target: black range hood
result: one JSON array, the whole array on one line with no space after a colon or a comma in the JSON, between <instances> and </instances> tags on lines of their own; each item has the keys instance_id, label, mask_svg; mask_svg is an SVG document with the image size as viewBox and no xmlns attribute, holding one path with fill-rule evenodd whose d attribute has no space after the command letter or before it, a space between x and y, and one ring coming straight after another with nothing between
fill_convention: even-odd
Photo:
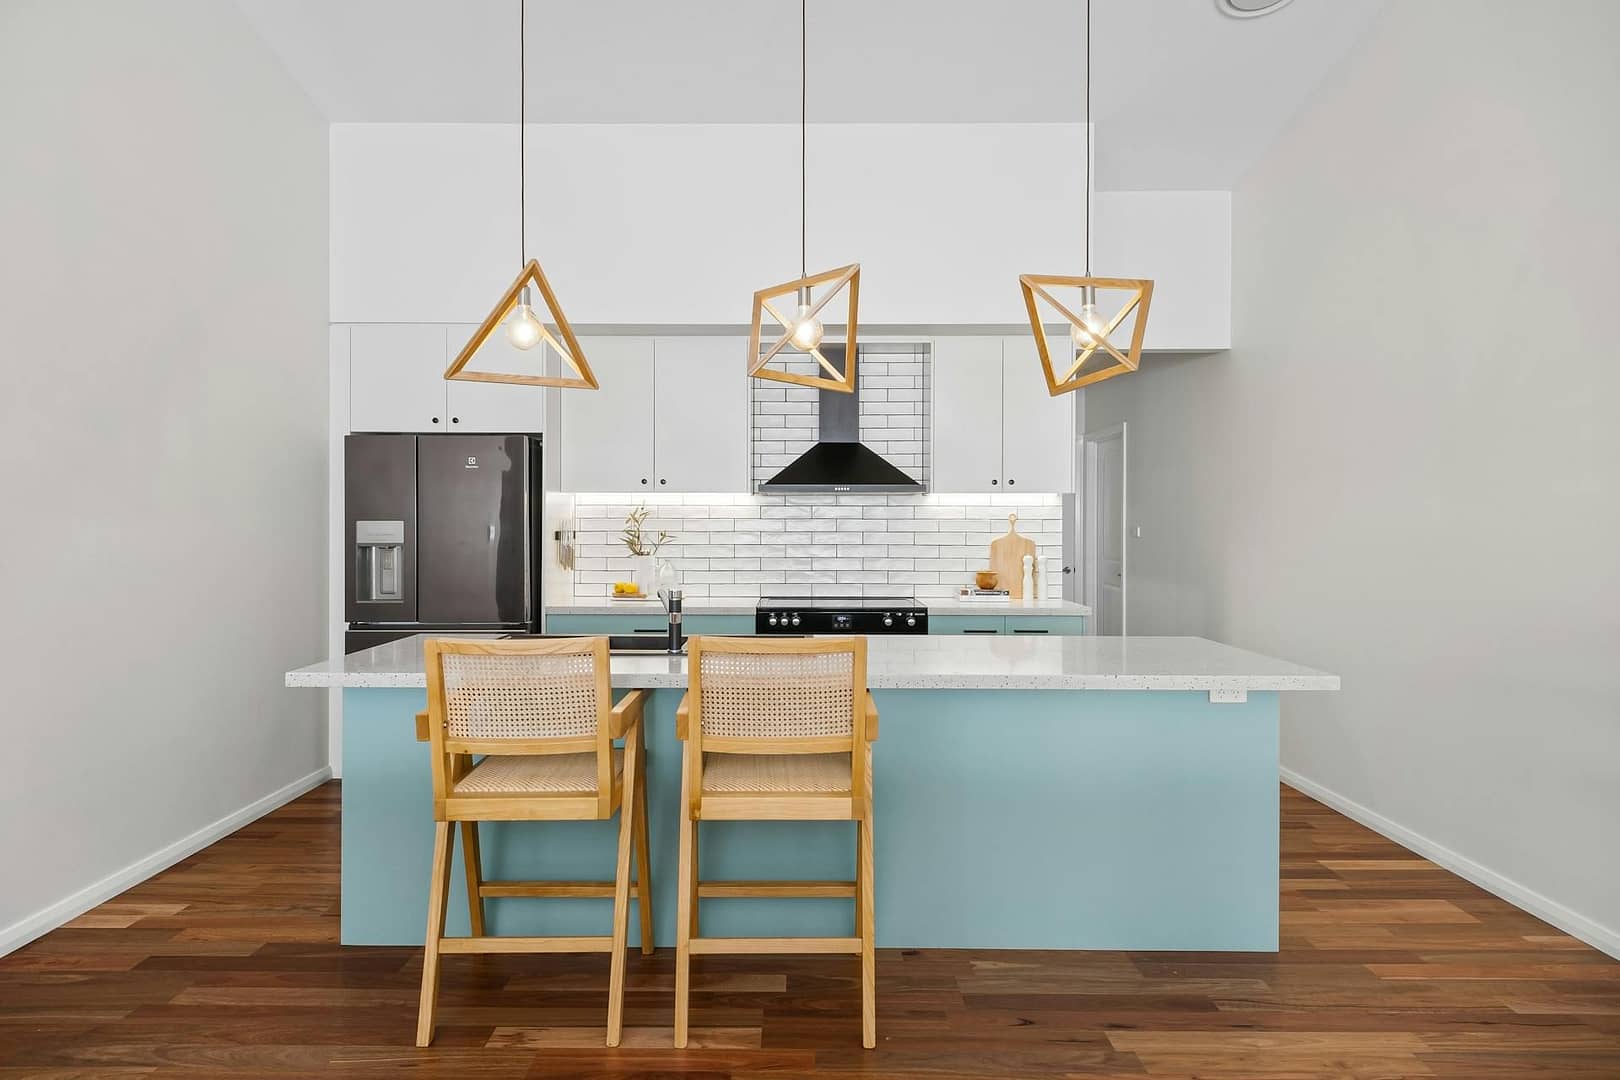
<instances>
[{"instance_id":1,"label":"black range hood","mask_svg":"<svg viewBox=\"0 0 1620 1080\"><path fill-rule=\"evenodd\" d=\"M852 393L822 390L819 396L819 442L758 488L764 494L826 494L830 493L921 494L925 489L922 485L859 441L859 380ZM845 346L828 344L820 349L833 365L841 368L845 359Z\"/></svg>"}]
</instances>

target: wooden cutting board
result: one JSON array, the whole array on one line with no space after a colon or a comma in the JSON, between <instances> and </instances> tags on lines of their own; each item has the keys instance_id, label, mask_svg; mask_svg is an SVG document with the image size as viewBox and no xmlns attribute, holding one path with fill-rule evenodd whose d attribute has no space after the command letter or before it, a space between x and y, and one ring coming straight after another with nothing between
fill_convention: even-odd
<instances>
[{"instance_id":1,"label":"wooden cutting board","mask_svg":"<svg viewBox=\"0 0 1620 1080\"><path fill-rule=\"evenodd\" d=\"M1007 534L992 541L989 547L989 568L999 575L998 588L1007 589L1013 599L1023 598L1022 580L1024 555L1036 556L1036 543L1016 532L1017 514L1009 514L1009 529ZM1038 573L1038 566L1033 572Z\"/></svg>"}]
</instances>

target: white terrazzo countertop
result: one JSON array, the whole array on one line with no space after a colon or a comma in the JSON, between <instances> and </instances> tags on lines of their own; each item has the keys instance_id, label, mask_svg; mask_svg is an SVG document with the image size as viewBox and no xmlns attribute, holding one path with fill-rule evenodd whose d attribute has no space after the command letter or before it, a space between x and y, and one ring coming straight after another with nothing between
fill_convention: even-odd
<instances>
[{"instance_id":1,"label":"white terrazzo countertop","mask_svg":"<svg viewBox=\"0 0 1620 1080\"><path fill-rule=\"evenodd\" d=\"M929 598L921 601L931 615L945 616L962 615L1006 615L1091 616L1090 606L1066 600L1010 600L1006 602L982 602ZM664 615L662 606L658 600L629 600L619 601L603 598L593 598L546 605L547 615ZM753 599L726 600L722 599L691 598L684 601L683 612L687 615L752 615L757 607Z\"/></svg>"},{"instance_id":2,"label":"white terrazzo countertop","mask_svg":"<svg viewBox=\"0 0 1620 1080\"><path fill-rule=\"evenodd\" d=\"M873 689L1139 690L1235 693L1254 691L1339 690L1340 677L1196 637L1104 637L916 636L874 636L869 639L868 684ZM421 635L295 670L285 676L289 687L425 687ZM686 658L661 655L617 655L612 658L612 684L618 688L680 688L686 686Z\"/></svg>"}]
</instances>

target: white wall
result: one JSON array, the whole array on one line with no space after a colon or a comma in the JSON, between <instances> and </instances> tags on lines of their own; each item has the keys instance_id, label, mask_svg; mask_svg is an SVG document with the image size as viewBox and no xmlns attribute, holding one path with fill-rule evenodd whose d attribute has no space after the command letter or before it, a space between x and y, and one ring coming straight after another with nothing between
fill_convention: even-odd
<instances>
[{"instance_id":1,"label":"white wall","mask_svg":"<svg viewBox=\"0 0 1620 1080\"><path fill-rule=\"evenodd\" d=\"M531 125L528 142L528 251L542 262L571 322L599 326L746 326L754 290L799 276L798 127L753 124L669 125ZM1083 126L1056 124L814 124L809 131L808 264L811 272L859 261L862 326L1021 326L1027 318L1016 279L1019 273L1080 273L1083 240ZM332 127L332 318L339 322L478 322L518 271L518 156L515 124L339 124ZM1152 348L1225 347L1229 329L1229 206L1225 192L1140 192L1098 196L1098 272L1123 273L1100 261L1121 249L1112 239L1128 232L1128 270L1159 277L1148 344ZM1117 213L1132 225L1109 231L1104 216Z\"/></svg>"},{"instance_id":2,"label":"white wall","mask_svg":"<svg viewBox=\"0 0 1620 1080\"><path fill-rule=\"evenodd\" d=\"M321 777L327 755L320 697L282 688L282 672L324 654L327 388L327 125L231 5L199 0L150 0L138 6L63 0L12 0L0 7L0 301L6 392L0 396L0 590L7 693L3 720L8 780L0 786L0 953L204 843L212 826L250 816Z\"/></svg>"},{"instance_id":3,"label":"white wall","mask_svg":"<svg viewBox=\"0 0 1620 1080\"><path fill-rule=\"evenodd\" d=\"M1522 3L1437 0L1389 6L1368 37L1234 193L1234 350L1228 355L1148 362L1140 375L1110 381L1088 392L1088 426L1130 421L1132 522L1145 530L1130 551L1133 632L1198 633L1343 673L1344 691L1284 701L1283 762L1302 785L1620 955L1620 611L1620 435L1613 290L1620 281L1620 129L1612 118L1620 83L1611 48L1620 37L1620 5L1598 0L1542 5L1528 34Z\"/></svg>"}]
</instances>

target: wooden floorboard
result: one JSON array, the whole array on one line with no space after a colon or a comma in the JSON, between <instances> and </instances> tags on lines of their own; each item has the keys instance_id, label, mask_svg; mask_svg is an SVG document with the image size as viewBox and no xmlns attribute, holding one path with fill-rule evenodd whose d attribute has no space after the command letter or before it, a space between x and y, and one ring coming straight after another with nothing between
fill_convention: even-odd
<instances>
[{"instance_id":1,"label":"wooden floorboard","mask_svg":"<svg viewBox=\"0 0 1620 1080\"><path fill-rule=\"evenodd\" d=\"M1485 1080L1620 1080L1620 964L1286 787L1282 793L1282 951L1274 953L879 951L879 1048L862 1051L856 962L840 956L697 958L690 1048L671 1050L673 951L629 957L624 1045L602 1048L608 968L606 956L455 956L445 961L438 1042L426 1051L413 1047L420 950L338 947L339 786L320 788L0 961L0 1080L355 1077L556 1078L682 1077L688 1080L1019 1077L1301 1080L1415 1077Z\"/></svg>"}]
</instances>

